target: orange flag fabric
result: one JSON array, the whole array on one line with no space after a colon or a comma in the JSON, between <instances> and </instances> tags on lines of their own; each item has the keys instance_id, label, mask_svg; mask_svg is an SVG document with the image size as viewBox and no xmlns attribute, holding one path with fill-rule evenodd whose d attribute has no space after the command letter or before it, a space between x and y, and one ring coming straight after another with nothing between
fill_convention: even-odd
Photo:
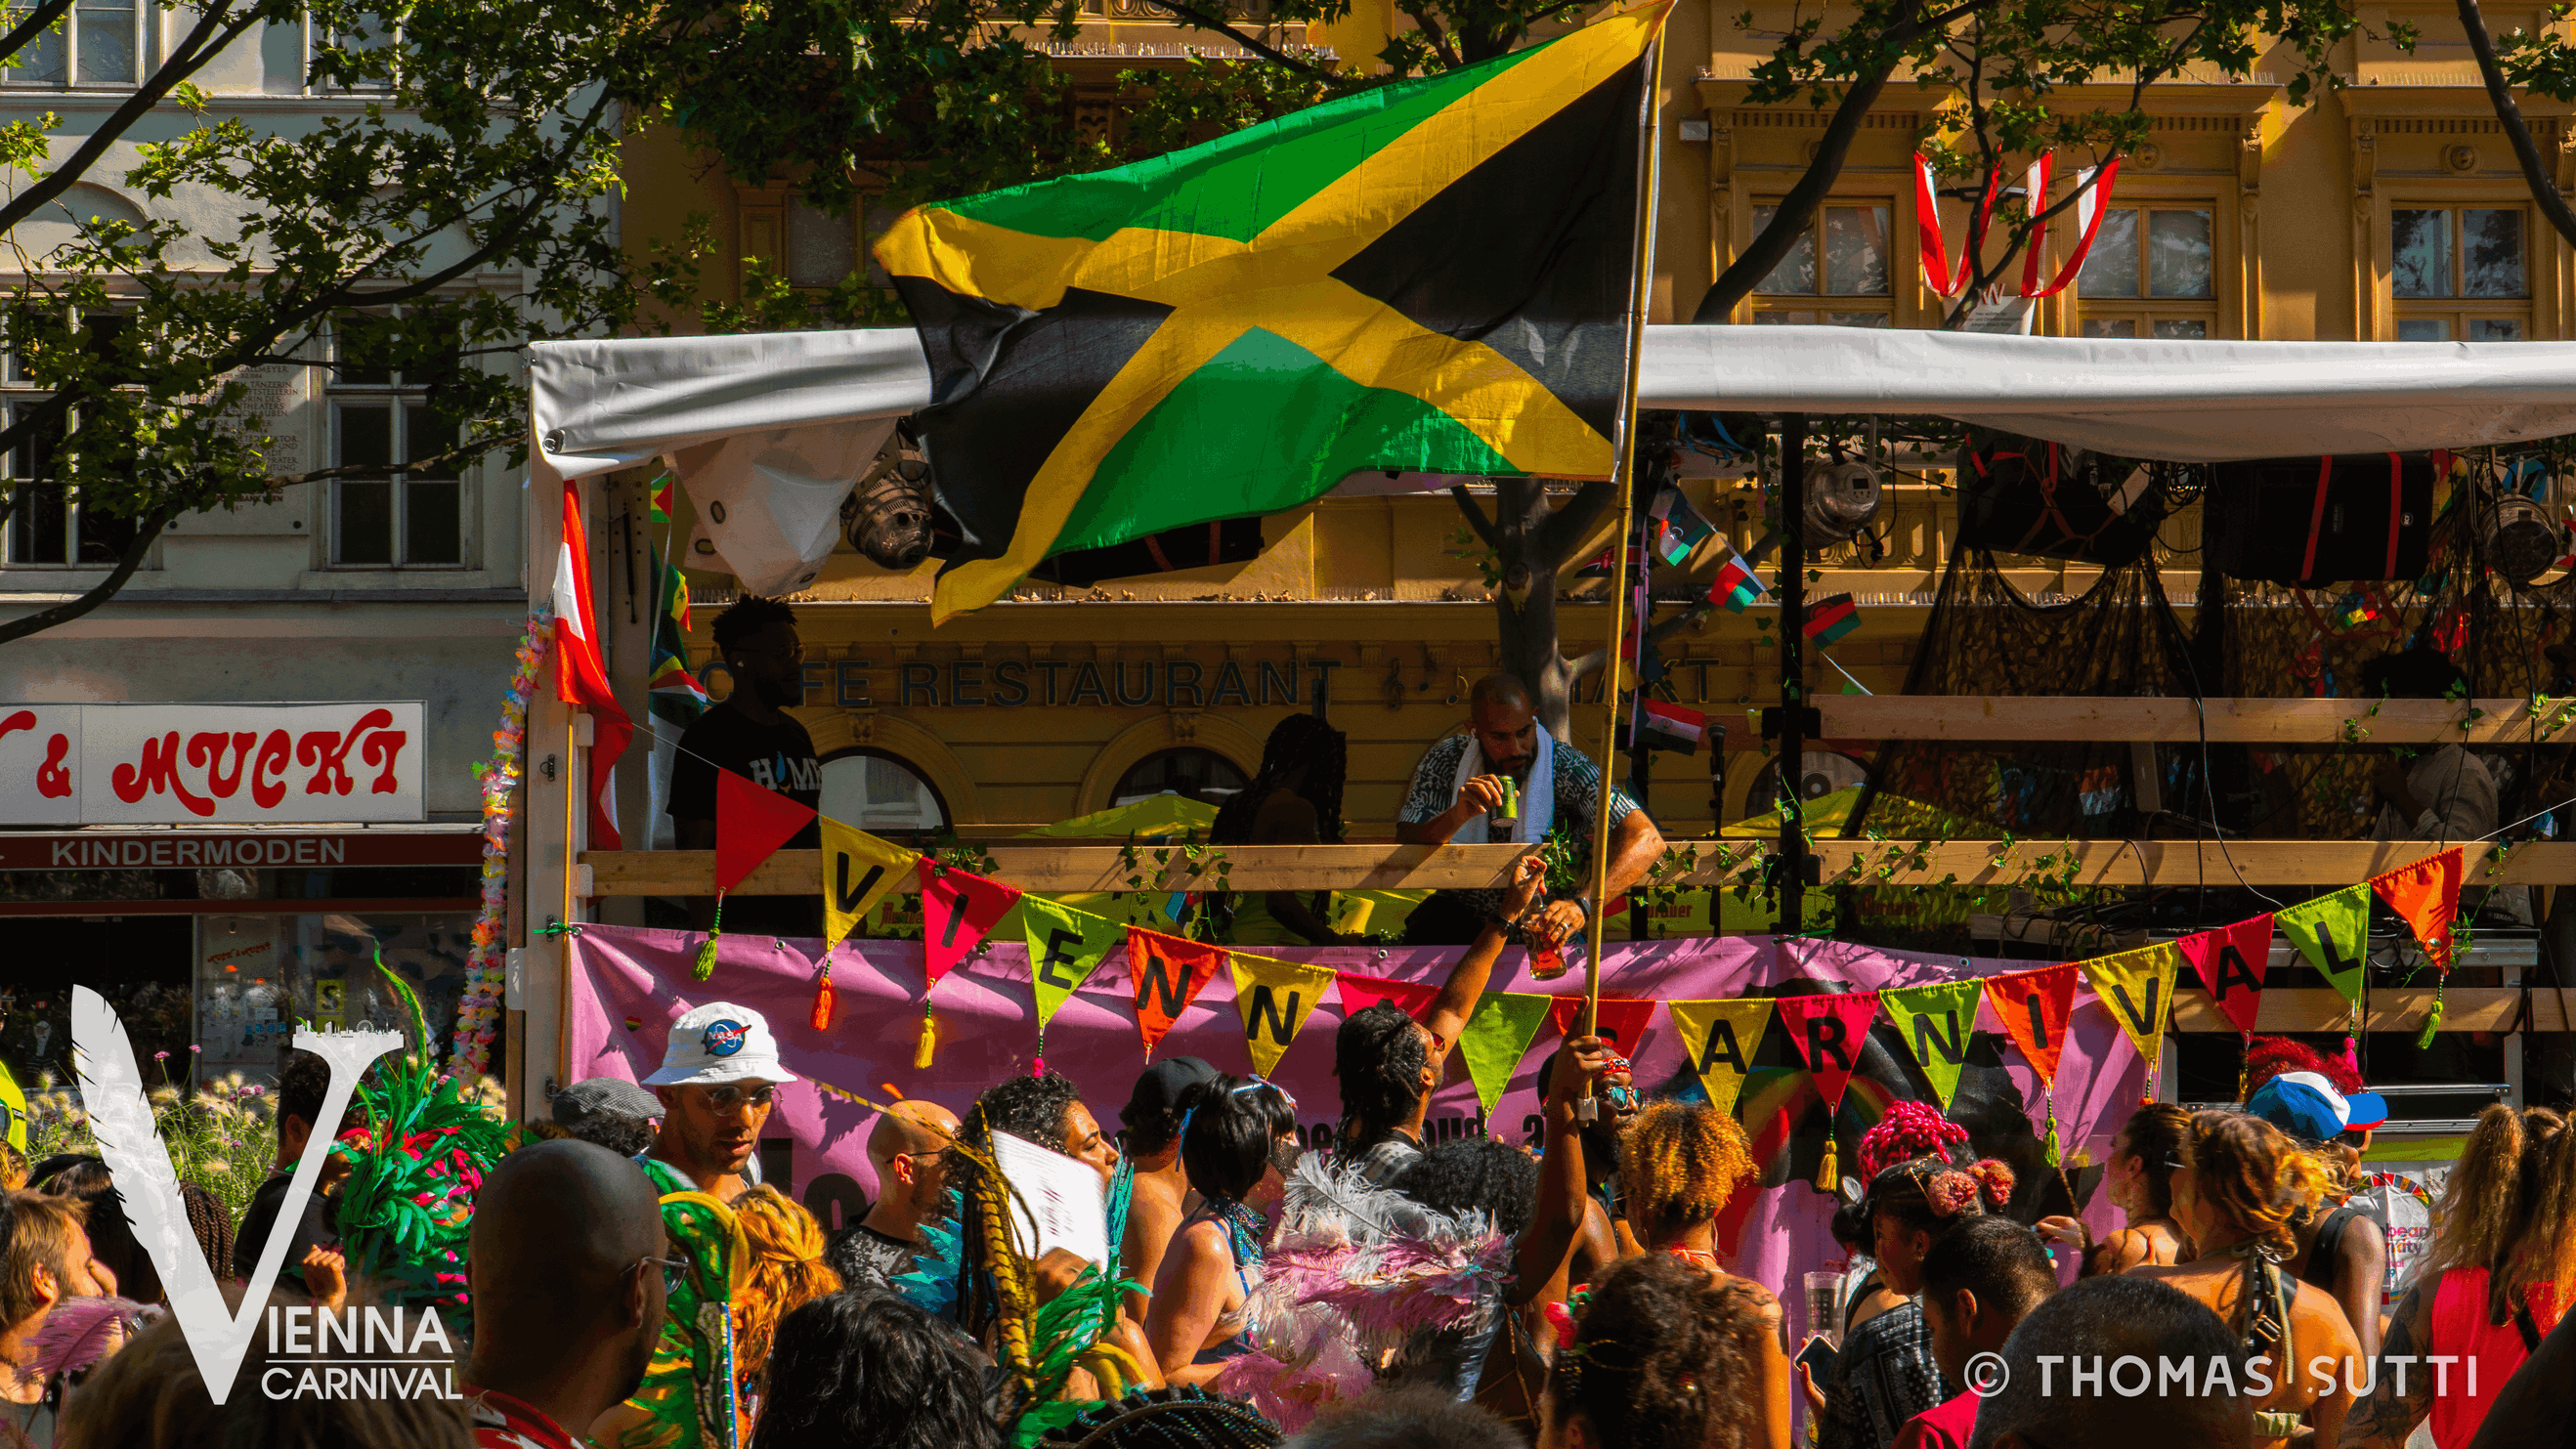
<instances>
[{"instance_id":1,"label":"orange flag fabric","mask_svg":"<svg viewBox=\"0 0 2576 1449\"><path fill-rule=\"evenodd\" d=\"M1128 961L1138 1027L1147 1059L1160 1040L1226 962L1227 951L1215 945L1174 937L1132 925L1127 928Z\"/></svg>"},{"instance_id":2,"label":"orange flag fabric","mask_svg":"<svg viewBox=\"0 0 2576 1449\"><path fill-rule=\"evenodd\" d=\"M2456 913L2463 874L2464 852L2456 846L2414 864L2373 878L2370 883L2377 895L2408 923L2436 970L2446 974L2453 966L2452 920Z\"/></svg>"},{"instance_id":3,"label":"orange flag fabric","mask_svg":"<svg viewBox=\"0 0 2576 1449\"><path fill-rule=\"evenodd\" d=\"M2035 970L2003 973L1985 979L1987 997L2011 1038L2038 1072L2044 1083L2053 1086L2080 971L2075 962Z\"/></svg>"}]
</instances>

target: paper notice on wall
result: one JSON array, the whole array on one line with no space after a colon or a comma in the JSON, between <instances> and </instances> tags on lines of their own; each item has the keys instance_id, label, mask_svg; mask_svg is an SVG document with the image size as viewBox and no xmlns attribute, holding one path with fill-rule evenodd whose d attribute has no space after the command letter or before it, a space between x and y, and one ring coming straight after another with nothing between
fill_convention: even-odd
<instances>
[{"instance_id":1,"label":"paper notice on wall","mask_svg":"<svg viewBox=\"0 0 2576 1449\"><path fill-rule=\"evenodd\" d=\"M1023 1245L1029 1246L1032 1259L1060 1246L1107 1271L1113 1248L1108 1239L1103 1186L1097 1171L1089 1164L1006 1133L995 1132L992 1139L994 1159L1013 1190L1012 1208Z\"/></svg>"}]
</instances>

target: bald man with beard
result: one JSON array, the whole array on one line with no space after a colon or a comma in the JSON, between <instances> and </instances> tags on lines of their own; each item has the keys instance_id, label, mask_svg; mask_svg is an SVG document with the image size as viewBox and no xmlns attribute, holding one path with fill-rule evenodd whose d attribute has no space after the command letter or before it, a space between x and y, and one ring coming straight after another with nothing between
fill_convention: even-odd
<instances>
[{"instance_id":1,"label":"bald man with beard","mask_svg":"<svg viewBox=\"0 0 2576 1449\"><path fill-rule=\"evenodd\" d=\"M826 1260L848 1287L887 1286L889 1278L910 1271L922 1244L921 1226L945 1216L947 1209L942 1155L960 1126L957 1116L934 1102L914 1099L898 1102L880 1117L869 1138L868 1154L878 1179L879 1199L864 1219L834 1235L826 1249Z\"/></svg>"},{"instance_id":2,"label":"bald man with beard","mask_svg":"<svg viewBox=\"0 0 2576 1449\"><path fill-rule=\"evenodd\" d=\"M566 1424L585 1428L640 1387L667 1310L665 1272L681 1267L667 1245L653 1184L634 1163L589 1142L558 1140L535 1143L510 1154L486 1177L476 1198L466 1273L472 1288L474 1338L465 1393L479 1449L575 1449L579 1442Z\"/></svg>"}]
</instances>

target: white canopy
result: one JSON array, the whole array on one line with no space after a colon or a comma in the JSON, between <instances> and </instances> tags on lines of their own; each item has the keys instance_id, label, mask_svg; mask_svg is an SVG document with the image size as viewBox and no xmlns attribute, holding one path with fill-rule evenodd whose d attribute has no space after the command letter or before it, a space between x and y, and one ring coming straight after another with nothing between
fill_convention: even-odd
<instances>
[{"instance_id":1,"label":"white canopy","mask_svg":"<svg viewBox=\"0 0 2576 1449\"><path fill-rule=\"evenodd\" d=\"M2486 446L2576 432L2576 343L2353 343L2079 339L1834 327L1655 326L1649 329L1641 401L1654 408L1940 416L2131 457L2189 461ZM744 433L840 426L898 416L927 403L932 380L911 330L877 329L536 344L531 361L533 423L547 460L569 477L606 471L690 444Z\"/></svg>"}]
</instances>

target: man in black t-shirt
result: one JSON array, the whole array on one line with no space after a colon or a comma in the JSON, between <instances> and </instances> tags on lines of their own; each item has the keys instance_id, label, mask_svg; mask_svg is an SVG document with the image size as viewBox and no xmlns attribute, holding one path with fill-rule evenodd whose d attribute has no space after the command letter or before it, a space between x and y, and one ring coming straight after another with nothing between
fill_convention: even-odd
<instances>
[{"instance_id":1,"label":"man in black t-shirt","mask_svg":"<svg viewBox=\"0 0 2576 1449\"><path fill-rule=\"evenodd\" d=\"M693 723L679 741L667 808L682 850L712 850L716 843L716 770L722 768L812 809L819 808L821 779L815 748L804 726L784 711L803 702L802 650L790 606L779 600L747 595L716 617L713 638L732 678L732 692ZM816 894L727 897L722 925L726 932L808 938L821 936L821 901ZM691 900L693 923L703 931L715 922L714 897ZM781 848L795 850L819 850L819 825L809 824Z\"/></svg>"},{"instance_id":2,"label":"man in black t-shirt","mask_svg":"<svg viewBox=\"0 0 2576 1449\"><path fill-rule=\"evenodd\" d=\"M250 1278L282 1213L287 1191L323 1110L330 1081L330 1065L319 1055L289 1046L284 1049L275 1093L277 1145L270 1175L255 1192L236 1231L230 1272L237 1278ZM281 1280L292 1286L303 1283L303 1259L311 1248L337 1249L340 1241L335 1225L337 1191L349 1168L338 1156L326 1157L313 1192L291 1230L290 1245L282 1261ZM334 1138L348 1122L332 1123L325 1135Z\"/></svg>"}]
</instances>

